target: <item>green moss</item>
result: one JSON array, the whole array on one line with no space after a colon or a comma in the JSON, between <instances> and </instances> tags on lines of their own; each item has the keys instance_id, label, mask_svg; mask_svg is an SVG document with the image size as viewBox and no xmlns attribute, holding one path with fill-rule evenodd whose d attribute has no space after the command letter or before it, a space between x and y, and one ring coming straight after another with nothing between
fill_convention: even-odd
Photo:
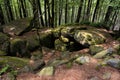
<instances>
[{"instance_id":1,"label":"green moss","mask_svg":"<svg viewBox=\"0 0 120 80\"><path fill-rule=\"evenodd\" d=\"M66 51L67 49L67 44L64 43L58 39L56 40L55 41L55 49L61 51Z\"/></svg>"},{"instance_id":2,"label":"green moss","mask_svg":"<svg viewBox=\"0 0 120 80\"><path fill-rule=\"evenodd\" d=\"M7 35L0 32L0 50L4 52L0 52L2 53L5 52L6 54L9 50L9 44L10 46L9 41L9 37Z\"/></svg>"},{"instance_id":3,"label":"green moss","mask_svg":"<svg viewBox=\"0 0 120 80\"><path fill-rule=\"evenodd\" d=\"M80 30L76 32L74 36L75 39L79 42L84 45L84 44L88 43L86 44L93 45L103 43L106 38L105 35L99 32L95 32L94 30Z\"/></svg>"},{"instance_id":4,"label":"green moss","mask_svg":"<svg viewBox=\"0 0 120 80\"><path fill-rule=\"evenodd\" d=\"M12 67L17 68L21 68L28 64L29 60L27 59L20 58L14 57L4 56L0 56L0 65L4 65L7 64L11 66Z\"/></svg>"},{"instance_id":5,"label":"green moss","mask_svg":"<svg viewBox=\"0 0 120 80\"><path fill-rule=\"evenodd\" d=\"M33 35L26 37L27 45L27 49L31 51L35 50L36 49L40 46L39 41L36 34L34 35Z\"/></svg>"},{"instance_id":6,"label":"green moss","mask_svg":"<svg viewBox=\"0 0 120 80\"><path fill-rule=\"evenodd\" d=\"M95 54L103 50L104 50L104 48L100 46L94 45L90 46L89 50L90 48L90 53L94 55Z\"/></svg>"},{"instance_id":7,"label":"green moss","mask_svg":"<svg viewBox=\"0 0 120 80\"><path fill-rule=\"evenodd\" d=\"M26 47L26 41L23 39L18 38L11 40L11 47L10 45L11 51L11 55L16 56L17 54L22 55L20 56L26 55L26 50L27 52Z\"/></svg>"},{"instance_id":8,"label":"green moss","mask_svg":"<svg viewBox=\"0 0 120 80\"><path fill-rule=\"evenodd\" d=\"M53 48L54 46L54 37L52 33L51 32L49 33L40 33L40 41L41 39L42 46L50 48Z\"/></svg>"},{"instance_id":9,"label":"green moss","mask_svg":"<svg viewBox=\"0 0 120 80\"><path fill-rule=\"evenodd\" d=\"M37 60L42 59L43 55L41 51L38 50L31 53L32 54L31 59L33 60Z\"/></svg>"},{"instance_id":10,"label":"green moss","mask_svg":"<svg viewBox=\"0 0 120 80\"><path fill-rule=\"evenodd\" d=\"M8 54L7 53L3 51L0 50L0 56L4 56Z\"/></svg>"}]
</instances>

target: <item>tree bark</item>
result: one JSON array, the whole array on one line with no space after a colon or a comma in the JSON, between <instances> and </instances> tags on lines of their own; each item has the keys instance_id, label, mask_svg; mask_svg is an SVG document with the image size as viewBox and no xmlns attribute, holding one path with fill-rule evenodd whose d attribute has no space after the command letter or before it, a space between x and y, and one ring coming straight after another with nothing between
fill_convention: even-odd
<instances>
[{"instance_id":1,"label":"tree bark","mask_svg":"<svg viewBox=\"0 0 120 80\"><path fill-rule=\"evenodd\" d=\"M5 24L4 19L3 10L2 12L1 4L0 6L0 25L1 25Z\"/></svg>"},{"instance_id":2,"label":"tree bark","mask_svg":"<svg viewBox=\"0 0 120 80\"><path fill-rule=\"evenodd\" d=\"M95 16L97 13L97 11L99 7L100 0L97 0L97 2L95 8L93 15L92 22L96 21L95 20Z\"/></svg>"},{"instance_id":3,"label":"tree bark","mask_svg":"<svg viewBox=\"0 0 120 80\"><path fill-rule=\"evenodd\" d=\"M63 0L60 0L59 5L59 25L61 25L62 14L63 10L62 9L63 5L62 4Z\"/></svg>"},{"instance_id":4,"label":"tree bark","mask_svg":"<svg viewBox=\"0 0 120 80\"><path fill-rule=\"evenodd\" d=\"M51 9L52 14L51 25L52 28L54 28L54 0L52 0L52 11Z\"/></svg>"},{"instance_id":5,"label":"tree bark","mask_svg":"<svg viewBox=\"0 0 120 80\"><path fill-rule=\"evenodd\" d=\"M108 23L110 19L110 15L112 14L113 8L112 6L109 6L106 13L104 20L104 23L107 27L108 25ZM111 3L112 1L112 0L109 2Z\"/></svg>"},{"instance_id":6,"label":"tree bark","mask_svg":"<svg viewBox=\"0 0 120 80\"><path fill-rule=\"evenodd\" d=\"M41 5L41 4L40 0L37 0L39 12L39 14L40 12L39 17L41 21L41 25L44 26L44 22L42 14Z\"/></svg>"},{"instance_id":7,"label":"tree bark","mask_svg":"<svg viewBox=\"0 0 120 80\"><path fill-rule=\"evenodd\" d=\"M68 15L68 0L66 0L65 5L65 25L67 23Z\"/></svg>"},{"instance_id":8,"label":"tree bark","mask_svg":"<svg viewBox=\"0 0 120 80\"><path fill-rule=\"evenodd\" d=\"M83 3L84 0L80 0L80 3L77 15L77 18L75 22L78 23L79 23L81 15Z\"/></svg>"},{"instance_id":9,"label":"tree bark","mask_svg":"<svg viewBox=\"0 0 120 80\"><path fill-rule=\"evenodd\" d=\"M49 26L48 25L47 21L48 23L47 18L47 2L48 1L44 0L44 5L45 15L44 13L45 19L45 26Z\"/></svg>"}]
</instances>

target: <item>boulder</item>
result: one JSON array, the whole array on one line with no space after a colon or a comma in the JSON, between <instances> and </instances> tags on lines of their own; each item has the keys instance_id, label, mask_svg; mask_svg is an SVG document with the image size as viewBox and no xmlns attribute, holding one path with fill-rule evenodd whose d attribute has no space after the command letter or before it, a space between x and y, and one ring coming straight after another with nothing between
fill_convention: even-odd
<instances>
[{"instance_id":1,"label":"boulder","mask_svg":"<svg viewBox=\"0 0 120 80\"><path fill-rule=\"evenodd\" d=\"M18 57L26 56L30 56L30 53L29 55L27 54L26 41L23 39L17 38L15 38L10 41L11 46L10 44L10 49L11 53L10 51L11 55L12 56L20 56Z\"/></svg>"},{"instance_id":2,"label":"boulder","mask_svg":"<svg viewBox=\"0 0 120 80\"><path fill-rule=\"evenodd\" d=\"M43 68L38 74L39 76L43 75L44 76L52 76L54 73L54 67L50 66Z\"/></svg>"},{"instance_id":3,"label":"boulder","mask_svg":"<svg viewBox=\"0 0 120 80\"><path fill-rule=\"evenodd\" d=\"M110 66L115 68L120 69L120 59L110 59L106 61L109 66L110 64Z\"/></svg>"},{"instance_id":4,"label":"boulder","mask_svg":"<svg viewBox=\"0 0 120 80\"><path fill-rule=\"evenodd\" d=\"M90 62L90 58L87 56L80 56L82 57L79 57L74 61L79 64L84 64Z\"/></svg>"},{"instance_id":5,"label":"boulder","mask_svg":"<svg viewBox=\"0 0 120 80\"><path fill-rule=\"evenodd\" d=\"M116 44L118 45L115 45L106 49L101 51L97 53L92 57L97 58L102 58L106 56L106 55L110 55L114 53L114 51L115 53L117 49L118 51L120 44Z\"/></svg>"},{"instance_id":6,"label":"boulder","mask_svg":"<svg viewBox=\"0 0 120 80\"><path fill-rule=\"evenodd\" d=\"M3 66L7 64L11 67L15 69L19 69L22 68L28 64L29 60L29 59L20 58L16 57L4 56L0 56L0 66Z\"/></svg>"},{"instance_id":7,"label":"boulder","mask_svg":"<svg viewBox=\"0 0 120 80\"><path fill-rule=\"evenodd\" d=\"M3 55L7 55L7 54L9 51L10 42L9 41L9 37L5 34L0 32L0 55L2 56Z\"/></svg>"},{"instance_id":8,"label":"boulder","mask_svg":"<svg viewBox=\"0 0 120 80\"><path fill-rule=\"evenodd\" d=\"M66 44L59 39L56 39L54 45L55 43L55 49L61 51L66 51L67 49L67 44Z\"/></svg>"},{"instance_id":9,"label":"boulder","mask_svg":"<svg viewBox=\"0 0 120 80\"><path fill-rule=\"evenodd\" d=\"M7 24L2 26L3 28L3 32L8 34L12 36L15 35L20 35L25 31L29 29L30 25L31 18L23 18L25 19L21 19L14 21L13 21Z\"/></svg>"},{"instance_id":10,"label":"boulder","mask_svg":"<svg viewBox=\"0 0 120 80\"><path fill-rule=\"evenodd\" d=\"M81 44L87 46L99 44L104 43L108 37L109 36L111 36L109 34L105 33L101 32L103 31L98 31L97 29L97 31L93 29L94 30L78 30L75 32L74 39Z\"/></svg>"},{"instance_id":11,"label":"boulder","mask_svg":"<svg viewBox=\"0 0 120 80\"><path fill-rule=\"evenodd\" d=\"M90 49L90 54L94 55L99 52L105 49L101 46L99 45L92 45L88 48Z\"/></svg>"}]
</instances>

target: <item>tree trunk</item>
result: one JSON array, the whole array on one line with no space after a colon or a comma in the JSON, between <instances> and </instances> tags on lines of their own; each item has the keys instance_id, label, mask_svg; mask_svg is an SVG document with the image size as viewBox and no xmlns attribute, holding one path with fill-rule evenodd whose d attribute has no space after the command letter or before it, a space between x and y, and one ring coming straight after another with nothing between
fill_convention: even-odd
<instances>
[{"instance_id":1,"label":"tree trunk","mask_svg":"<svg viewBox=\"0 0 120 80\"><path fill-rule=\"evenodd\" d=\"M65 5L65 25L67 23L68 13L68 0L66 0Z\"/></svg>"},{"instance_id":2,"label":"tree trunk","mask_svg":"<svg viewBox=\"0 0 120 80\"><path fill-rule=\"evenodd\" d=\"M90 12L92 3L92 0L88 0L87 12L86 13L85 20L88 21L89 21L90 16Z\"/></svg>"},{"instance_id":3,"label":"tree trunk","mask_svg":"<svg viewBox=\"0 0 120 80\"><path fill-rule=\"evenodd\" d=\"M54 28L54 0L52 0L52 11L51 9L52 14L51 25L52 28Z\"/></svg>"},{"instance_id":4,"label":"tree trunk","mask_svg":"<svg viewBox=\"0 0 120 80\"><path fill-rule=\"evenodd\" d=\"M10 2L9 0L4 0L6 11L8 16L8 20L9 22L14 19L13 16L11 7Z\"/></svg>"},{"instance_id":5,"label":"tree trunk","mask_svg":"<svg viewBox=\"0 0 120 80\"><path fill-rule=\"evenodd\" d=\"M45 15L44 13L45 19L45 26L49 26L48 25L47 21L48 23L47 18L47 2L48 1L44 0L44 5Z\"/></svg>"},{"instance_id":6,"label":"tree trunk","mask_svg":"<svg viewBox=\"0 0 120 80\"><path fill-rule=\"evenodd\" d=\"M75 22L78 23L79 23L81 15L83 3L84 0L80 0L80 3L77 15L77 18Z\"/></svg>"},{"instance_id":7,"label":"tree trunk","mask_svg":"<svg viewBox=\"0 0 120 80\"><path fill-rule=\"evenodd\" d=\"M98 7L99 9L99 4L100 0L97 0L97 2L95 8L93 15L92 22L96 21L95 20L95 16L97 13Z\"/></svg>"},{"instance_id":8,"label":"tree trunk","mask_svg":"<svg viewBox=\"0 0 120 80\"><path fill-rule=\"evenodd\" d=\"M37 0L39 11L40 15L39 13L40 22L41 20L41 25L44 26L44 22L42 14L41 5L41 4L40 0Z\"/></svg>"},{"instance_id":9,"label":"tree trunk","mask_svg":"<svg viewBox=\"0 0 120 80\"><path fill-rule=\"evenodd\" d=\"M51 18L52 20L50 10L50 5L49 0L46 0L48 9L47 8L48 12L48 25L50 28L51 24Z\"/></svg>"},{"instance_id":10,"label":"tree trunk","mask_svg":"<svg viewBox=\"0 0 120 80\"><path fill-rule=\"evenodd\" d=\"M26 9L25 0L20 0L21 4L21 7L23 12L23 16L26 17L27 17L27 13Z\"/></svg>"},{"instance_id":11,"label":"tree trunk","mask_svg":"<svg viewBox=\"0 0 120 80\"><path fill-rule=\"evenodd\" d=\"M73 23L74 19L74 17L75 13L74 15L75 10L75 6L73 4L72 9L71 19L71 23ZM74 1L75 0L73 0L73 1Z\"/></svg>"},{"instance_id":12,"label":"tree trunk","mask_svg":"<svg viewBox=\"0 0 120 80\"><path fill-rule=\"evenodd\" d=\"M0 25L2 25L6 22L4 22L4 18L3 15L4 17L3 12L0 4Z\"/></svg>"},{"instance_id":13,"label":"tree trunk","mask_svg":"<svg viewBox=\"0 0 120 80\"><path fill-rule=\"evenodd\" d=\"M60 0L59 5L59 25L61 25L62 14L63 10L62 9L63 5L62 4L63 0Z\"/></svg>"},{"instance_id":14,"label":"tree trunk","mask_svg":"<svg viewBox=\"0 0 120 80\"><path fill-rule=\"evenodd\" d=\"M108 25L108 23L110 19L110 15L112 14L113 8L112 6L109 6L106 13L104 20L104 23L107 27ZM109 2L111 3L112 1L112 0Z\"/></svg>"}]
</instances>

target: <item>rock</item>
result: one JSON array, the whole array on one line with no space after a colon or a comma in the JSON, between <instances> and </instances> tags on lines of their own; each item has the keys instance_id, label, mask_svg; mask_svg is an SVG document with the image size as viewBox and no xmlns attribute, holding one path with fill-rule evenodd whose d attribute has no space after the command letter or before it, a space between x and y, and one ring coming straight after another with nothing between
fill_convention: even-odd
<instances>
[{"instance_id":1,"label":"rock","mask_svg":"<svg viewBox=\"0 0 120 80\"><path fill-rule=\"evenodd\" d=\"M115 49L118 49L119 45L118 43L117 45L115 45L111 47L109 47L109 48L104 50L97 53L95 53L97 54L92 57L96 58L102 58L109 54L109 55L113 53Z\"/></svg>"},{"instance_id":2,"label":"rock","mask_svg":"<svg viewBox=\"0 0 120 80\"><path fill-rule=\"evenodd\" d=\"M64 64L68 62L68 60L56 60L52 59L54 60L48 62L48 65L51 66L57 67L58 66Z\"/></svg>"},{"instance_id":3,"label":"rock","mask_svg":"<svg viewBox=\"0 0 120 80\"><path fill-rule=\"evenodd\" d=\"M88 80L101 80L99 78L95 76L96 77L92 77L91 79Z\"/></svg>"},{"instance_id":4,"label":"rock","mask_svg":"<svg viewBox=\"0 0 120 80\"><path fill-rule=\"evenodd\" d=\"M27 52L26 41L24 39L16 38L14 39L13 39L10 41L11 45L10 44L11 55L13 56L17 56L21 57L24 56L29 57L30 55L31 54L27 54Z\"/></svg>"},{"instance_id":5,"label":"rock","mask_svg":"<svg viewBox=\"0 0 120 80\"><path fill-rule=\"evenodd\" d=\"M0 56L0 64L1 66L7 64L11 67L15 68L13 69L18 69L22 68L28 64L29 60L27 59L15 57L5 56ZM19 63L19 64L18 65L18 63Z\"/></svg>"},{"instance_id":6,"label":"rock","mask_svg":"<svg viewBox=\"0 0 120 80\"><path fill-rule=\"evenodd\" d=\"M61 29L63 28L60 27L58 27L54 29L53 28L52 32L54 36L54 37L59 38L61 35Z\"/></svg>"},{"instance_id":7,"label":"rock","mask_svg":"<svg viewBox=\"0 0 120 80\"><path fill-rule=\"evenodd\" d=\"M66 51L67 49L67 44L66 44L60 40L58 39L56 39L55 42L55 49L61 51Z\"/></svg>"},{"instance_id":8,"label":"rock","mask_svg":"<svg viewBox=\"0 0 120 80\"><path fill-rule=\"evenodd\" d=\"M104 41L105 41L107 37L101 32L93 30L78 30L75 32L74 39L80 43L81 44L85 46L87 46L99 44L104 43Z\"/></svg>"},{"instance_id":9,"label":"rock","mask_svg":"<svg viewBox=\"0 0 120 80\"><path fill-rule=\"evenodd\" d=\"M19 73L25 73L30 72L34 72L41 69L45 66L45 62L42 60L35 60L37 61L30 60L28 65L25 66L19 70Z\"/></svg>"},{"instance_id":10,"label":"rock","mask_svg":"<svg viewBox=\"0 0 120 80\"><path fill-rule=\"evenodd\" d=\"M4 78L1 80L16 80L16 79L15 75L9 72L9 74L8 72L5 76L4 74Z\"/></svg>"},{"instance_id":11,"label":"rock","mask_svg":"<svg viewBox=\"0 0 120 80\"><path fill-rule=\"evenodd\" d=\"M31 58L33 60L37 60L42 59L43 55L41 51L39 50L35 51L30 54L32 55Z\"/></svg>"},{"instance_id":12,"label":"rock","mask_svg":"<svg viewBox=\"0 0 120 80\"><path fill-rule=\"evenodd\" d=\"M105 80L109 80L110 79L112 74L108 72L107 72L103 74L103 79Z\"/></svg>"},{"instance_id":13,"label":"rock","mask_svg":"<svg viewBox=\"0 0 120 80\"><path fill-rule=\"evenodd\" d=\"M25 35L24 34L24 38L27 42L27 46L28 50L33 51L42 46L50 48L54 48L54 39L53 35L51 31L51 29L47 29L49 30L43 30L39 31L39 35L38 36L37 32L33 31L35 32L30 32ZM28 35L31 34L33 35ZM47 31L48 31L48 32L47 33Z\"/></svg>"},{"instance_id":14,"label":"rock","mask_svg":"<svg viewBox=\"0 0 120 80\"><path fill-rule=\"evenodd\" d=\"M41 70L38 74L39 76L43 75L46 76L52 76L54 73L54 67L52 66L48 66L50 67L46 67Z\"/></svg>"},{"instance_id":15,"label":"rock","mask_svg":"<svg viewBox=\"0 0 120 80\"><path fill-rule=\"evenodd\" d=\"M7 55L7 54L9 51L10 42L9 41L9 37L5 34L0 32L0 55L2 56L3 55Z\"/></svg>"},{"instance_id":16,"label":"rock","mask_svg":"<svg viewBox=\"0 0 120 80\"><path fill-rule=\"evenodd\" d=\"M33 33L32 35L26 36L25 37L26 42L27 42L26 46L29 51L33 51L40 47L40 45L37 34Z\"/></svg>"},{"instance_id":17,"label":"rock","mask_svg":"<svg viewBox=\"0 0 120 80\"><path fill-rule=\"evenodd\" d=\"M24 32L29 29L30 25L29 27L31 19L32 18L23 18L25 19L21 19L14 21L10 22L9 24L3 25L3 32L8 34L12 36L16 35L20 35Z\"/></svg>"},{"instance_id":18,"label":"rock","mask_svg":"<svg viewBox=\"0 0 120 80\"><path fill-rule=\"evenodd\" d=\"M105 62L112 67L119 69L120 69L120 59L110 59Z\"/></svg>"},{"instance_id":19,"label":"rock","mask_svg":"<svg viewBox=\"0 0 120 80\"><path fill-rule=\"evenodd\" d=\"M75 61L76 62L79 64L84 64L90 62L90 58L87 56L80 56L82 57L78 57Z\"/></svg>"},{"instance_id":20,"label":"rock","mask_svg":"<svg viewBox=\"0 0 120 80\"><path fill-rule=\"evenodd\" d=\"M90 54L94 55L99 52L105 49L101 46L97 45L92 45L88 48L90 49Z\"/></svg>"}]
</instances>

